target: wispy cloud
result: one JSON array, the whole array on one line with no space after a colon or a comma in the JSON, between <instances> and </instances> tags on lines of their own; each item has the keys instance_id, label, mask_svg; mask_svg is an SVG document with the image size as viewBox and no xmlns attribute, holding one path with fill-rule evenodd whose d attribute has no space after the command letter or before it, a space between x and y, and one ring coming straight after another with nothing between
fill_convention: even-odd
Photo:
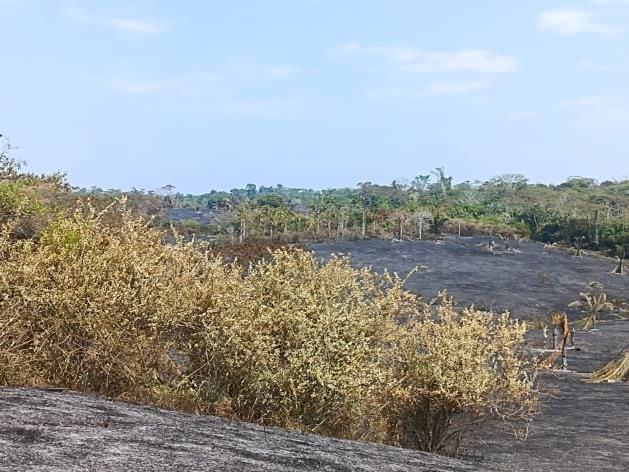
<instances>
[{"instance_id":1,"label":"wispy cloud","mask_svg":"<svg viewBox=\"0 0 629 472\"><path fill-rule=\"evenodd\" d=\"M122 18L111 18L106 20L107 23L120 30L136 33L151 34L158 34L166 31L165 26L147 21L137 20Z\"/></svg>"},{"instance_id":2,"label":"wispy cloud","mask_svg":"<svg viewBox=\"0 0 629 472\"><path fill-rule=\"evenodd\" d=\"M181 84L177 81L157 80L152 80L118 79L114 79L106 81L105 86L108 89L117 93L128 95L151 95L168 90L172 90L180 88Z\"/></svg>"},{"instance_id":3,"label":"wispy cloud","mask_svg":"<svg viewBox=\"0 0 629 472\"><path fill-rule=\"evenodd\" d=\"M584 33L597 34L603 36L613 36L619 34L621 30L616 27L596 20L594 15L591 11L578 9L558 9L543 11L539 19L538 26L540 30L551 32L563 35L572 35Z\"/></svg>"},{"instance_id":4,"label":"wispy cloud","mask_svg":"<svg viewBox=\"0 0 629 472\"><path fill-rule=\"evenodd\" d=\"M567 107L590 108L597 108L613 106L619 106L627 104L628 100L627 97L611 95L591 95L561 102L561 106Z\"/></svg>"},{"instance_id":5,"label":"wispy cloud","mask_svg":"<svg viewBox=\"0 0 629 472\"><path fill-rule=\"evenodd\" d=\"M455 52L435 52L407 46L364 46L358 43L350 43L337 47L337 53L343 56L369 56L379 58L394 64L404 72L415 73L458 72L470 72L501 73L515 71L518 62L512 57L498 54L488 50L480 49L466 49Z\"/></svg>"},{"instance_id":6,"label":"wispy cloud","mask_svg":"<svg viewBox=\"0 0 629 472\"><path fill-rule=\"evenodd\" d=\"M154 95L158 94L181 95L207 95L224 93L256 87L277 81L289 80L299 73L300 67L288 64L267 66L261 65L248 64L244 65L230 65L216 68L213 72L184 75L172 78L164 77L141 78L125 76L105 77L88 77L88 79L97 81L103 84L106 89L119 94L130 95Z\"/></svg>"},{"instance_id":7,"label":"wispy cloud","mask_svg":"<svg viewBox=\"0 0 629 472\"><path fill-rule=\"evenodd\" d=\"M206 95L210 94L218 87L221 77L215 74L198 74L186 77L164 78L151 78L115 77L111 78L95 77L88 77L88 79L101 83L105 89L118 94L144 96L163 94L174 96L193 96Z\"/></svg>"},{"instance_id":8,"label":"wispy cloud","mask_svg":"<svg viewBox=\"0 0 629 472\"><path fill-rule=\"evenodd\" d=\"M465 95L480 91L487 88L491 82L484 80L480 81L454 82L445 82L429 84L421 92L422 96L442 96Z\"/></svg>"},{"instance_id":9,"label":"wispy cloud","mask_svg":"<svg viewBox=\"0 0 629 472\"><path fill-rule=\"evenodd\" d=\"M477 81L441 82L432 83L420 88L391 87L372 91L369 95L374 98L388 98L410 100L421 99L429 97L461 96L471 94L485 89L489 86L490 82L485 80Z\"/></svg>"},{"instance_id":10,"label":"wispy cloud","mask_svg":"<svg viewBox=\"0 0 629 472\"><path fill-rule=\"evenodd\" d=\"M120 31L141 34L154 35L166 32L167 28L164 22L152 20L131 18L115 15L91 12L82 8L70 7L64 9L64 13L70 18L76 21L87 24L99 25L113 28Z\"/></svg>"}]
</instances>

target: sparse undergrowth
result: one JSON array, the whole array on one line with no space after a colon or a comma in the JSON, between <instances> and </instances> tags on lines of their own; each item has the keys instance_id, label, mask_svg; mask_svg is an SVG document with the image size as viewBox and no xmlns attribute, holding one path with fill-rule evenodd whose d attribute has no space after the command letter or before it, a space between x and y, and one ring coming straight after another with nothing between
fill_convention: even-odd
<instances>
[{"instance_id":1,"label":"sparse undergrowth","mask_svg":"<svg viewBox=\"0 0 629 472\"><path fill-rule=\"evenodd\" d=\"M377 275L367 269L353 269L347 258L337 257L320 264L309 251L277 249L269 259L254 262L245 274L239 266L210 255L207 245L177 239L174 244L164 244L163 234L133 216L122 205L116 204L100 212L88 206L50 220L37 239L15 241L7 228L0 237L0 380L2 384L51 385L155 403L166 406L317 432L343 438L363 439L441 452L457 442L471 426L490 413L508 420L527 419L535 404L534 368L517 353L525 327L503 315L498 316L471 308L458 314L445 296L430 305L403 289L403 281L391 274Z\"/></svg>"}]
</instances>

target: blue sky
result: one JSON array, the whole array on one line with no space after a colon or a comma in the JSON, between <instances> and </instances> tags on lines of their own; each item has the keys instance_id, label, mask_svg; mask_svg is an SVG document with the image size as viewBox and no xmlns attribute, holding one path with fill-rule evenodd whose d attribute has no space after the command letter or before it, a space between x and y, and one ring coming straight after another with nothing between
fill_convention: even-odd
<instances>
[{"instance_id":1,"label":"blue sky","mask_svg":"<svg viewBox=\"0 0 629 472\"><path fill-rule=\"evenodd\" d=\"M30 171L66 171L73 185L154 189L169 183L186 192L202 193L212 188L228 189L249 183L318 188L352 186L361 181L388 183L444 166L456 181L483 179L506 173L525 173L532 181L559 182L572 175L588 175L602 180L629 176L629 0L506 1L502 0L389 0L292 0L168 1L164 0L90 1L0 0L0 42L3 46L0 79L0 131L20 148L13 155L28 162Z\"/></svg>"}]
</instances>

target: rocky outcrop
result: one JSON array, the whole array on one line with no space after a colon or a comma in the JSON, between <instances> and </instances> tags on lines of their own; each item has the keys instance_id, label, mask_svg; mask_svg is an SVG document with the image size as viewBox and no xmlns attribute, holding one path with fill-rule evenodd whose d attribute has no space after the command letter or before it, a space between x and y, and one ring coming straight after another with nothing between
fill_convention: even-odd
<instances>
[{"instance_id":1,"label":"rocky outcrop","mask_svg":"<svg viewBox=\"0 0 629 472\"><path fill-rule=\"evenodd\" d=\"M142 405L75 393L21 388L0 388L0 471L44 471L48 472L93 471L113 472L158 471L239 471L295 471L428 472L461 472L489 470L486 464L481 467L456 460L425 453L366 443L338 440L276 428L270 428L213 417L195 416Z\"/></svg>"}]
</instances>

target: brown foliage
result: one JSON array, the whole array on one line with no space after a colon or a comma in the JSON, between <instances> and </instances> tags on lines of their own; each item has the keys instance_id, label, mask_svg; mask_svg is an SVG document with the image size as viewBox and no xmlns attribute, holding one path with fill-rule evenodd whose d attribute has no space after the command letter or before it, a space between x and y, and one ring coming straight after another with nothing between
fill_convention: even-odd
<instances>
[{"instance_id":1,"label":"brown foliage","mask_svg":"<svg viewBox=\"0 0 629 472\"><path fill-rule=\"evenodd\" d=\"M254 263L269 257L271 252L279 249L290 248L296 249L301 248L301 244L288 244L282 241L256 238L249 238L240 243L236 243L232 244L225 242L213 248L213 252L222 256L227 263L236 262L244 267L248 267L250 263Z\"/></svg>"}]
</instances>

